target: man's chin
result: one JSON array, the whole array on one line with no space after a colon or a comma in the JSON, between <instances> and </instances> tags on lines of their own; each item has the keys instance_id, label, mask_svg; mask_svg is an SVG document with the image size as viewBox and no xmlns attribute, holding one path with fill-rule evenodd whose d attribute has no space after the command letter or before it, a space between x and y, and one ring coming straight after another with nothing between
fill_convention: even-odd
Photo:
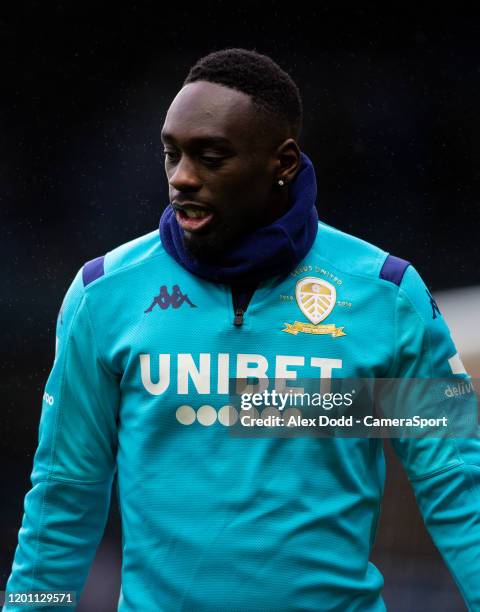
<instances>
[{"instance_id":1,"label":"man's chin","mask_svg":"<svg viewBox=\"0 0 480 612\"><path fill-rule=\"evenodd\" d=\"M188 232L183 234L182 238L186 252L193 258L202 261L210 263L219 263L230 249L234 239L225 235L224 233L202 234L196 234Z\"/></svg>"}]
</instances>

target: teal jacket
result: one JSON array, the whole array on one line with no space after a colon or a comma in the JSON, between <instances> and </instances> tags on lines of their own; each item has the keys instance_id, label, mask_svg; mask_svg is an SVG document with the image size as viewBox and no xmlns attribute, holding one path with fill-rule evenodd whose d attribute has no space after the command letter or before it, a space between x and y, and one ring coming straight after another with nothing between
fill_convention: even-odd
<instances>
[{"instance_id":1,"label":"teal jacket","mask_svg":"<svg viewBox=\"0 0 480 612\"><path fill-rule=\"evenodd\" d=\"M195 277L165 253L157 230L114 249L81 269L67 292L58 317L56 355L44 392L38 445L7 591L72 590L80 595L107 520L113 478L116 472L122 524L122 587L118 606L121 612L198 611L384 611L382 574L369 560L375 536L386 469L380 438L236 437L228 433L236 414L229 407L228 379L252 375L298 378L415 378L450 377L467 378L443 318L436 309L417 270L370 244L321 223L312 250L293 272L261 282L236 326L230 287ZM429 532L440 551L470 610L480 610L480 439L392 438L393 445L404 465ZM296 284L309 276L329 288L331 312L320 324L308 320L295 296ZM317 325L330 325L324 333L311 333ZM5 606L4 610L28 610L33 607Z\"/></svg>"}]
</instances>

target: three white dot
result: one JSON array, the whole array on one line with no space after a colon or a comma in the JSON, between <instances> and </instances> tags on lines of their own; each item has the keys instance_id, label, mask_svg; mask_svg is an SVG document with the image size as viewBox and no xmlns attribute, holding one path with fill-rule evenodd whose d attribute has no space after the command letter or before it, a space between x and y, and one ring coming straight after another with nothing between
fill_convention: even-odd
<instances>
[{"instance_id":1,"label":"three white dot","mask_svg":"<svg viewBox=\"0 0 480 612\"><path fill-rule=\"evenodd\" d=\"M239 415L237 409L231 405L224 405L217 412L213 406L209 405L201 405L196 412L191 405L181 405L176 411L176 420L183 425L191 425L197 420L202 426L212 426L216 421L225 426L232 426L238 421ZM252 417L258 417L259 414L255 408L252 412Z\"/></svg>"},{"instance_id":2,"label":"three white dot","mask_svg":"<svg viewBox=\"0 0 480 612\"><path fill-rule=\"evenodd\" d=\"M176 412L176 417L179 423L183 425L191 425L197 420L202 426L211 426L217 421L225 426L233 426L238 420L239 414L235 407L231 405L224 405L217 412L213 406L209 405L203 405L196 411L190 405L181 405ZM262 418L269 416L276 417L283 416L285 423L293 416L297 418L301 416L301 411L297 408L292 408L286 409L282 414L276 407L268 407L263 410L261 414ZM252 418L257 418L260 416L258 410L254 409L248 412Z\"/></svg>"}]
</instances>

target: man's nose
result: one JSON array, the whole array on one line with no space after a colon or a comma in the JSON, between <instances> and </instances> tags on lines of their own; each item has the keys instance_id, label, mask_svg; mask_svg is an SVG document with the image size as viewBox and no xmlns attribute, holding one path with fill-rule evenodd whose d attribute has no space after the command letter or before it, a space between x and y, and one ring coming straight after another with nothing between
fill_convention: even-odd
<instances>
[{"instance_id":1,"label":"man's nose","mask_svg":"<svg viewBox=\"0 0 480 612\"><path fill-rule=\"evenodd\" d=\"M179 191L189 191L198 189L201 185L200 180L194 168L194 164L184 157L183 155L169 178L169 184L175 189Z\"/></svg>"}]
</instances>

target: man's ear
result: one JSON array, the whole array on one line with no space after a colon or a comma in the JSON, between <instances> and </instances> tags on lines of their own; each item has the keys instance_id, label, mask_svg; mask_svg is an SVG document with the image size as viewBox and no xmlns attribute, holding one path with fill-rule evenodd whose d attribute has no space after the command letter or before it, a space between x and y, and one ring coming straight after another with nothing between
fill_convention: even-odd
<instances>
[{"instance_id":1,"label":"man's ear","mask_svg":"<svg viewBox=\"0 0 480 612\"><path fill-rule=\"evenodd\" d=\"M299 147L296 141L292 138L288 138L278 147L277 152L278 168L276 176L285 180L289 183L294 180L301 166L301 156Z\"/></svg>"}]
</instances>

